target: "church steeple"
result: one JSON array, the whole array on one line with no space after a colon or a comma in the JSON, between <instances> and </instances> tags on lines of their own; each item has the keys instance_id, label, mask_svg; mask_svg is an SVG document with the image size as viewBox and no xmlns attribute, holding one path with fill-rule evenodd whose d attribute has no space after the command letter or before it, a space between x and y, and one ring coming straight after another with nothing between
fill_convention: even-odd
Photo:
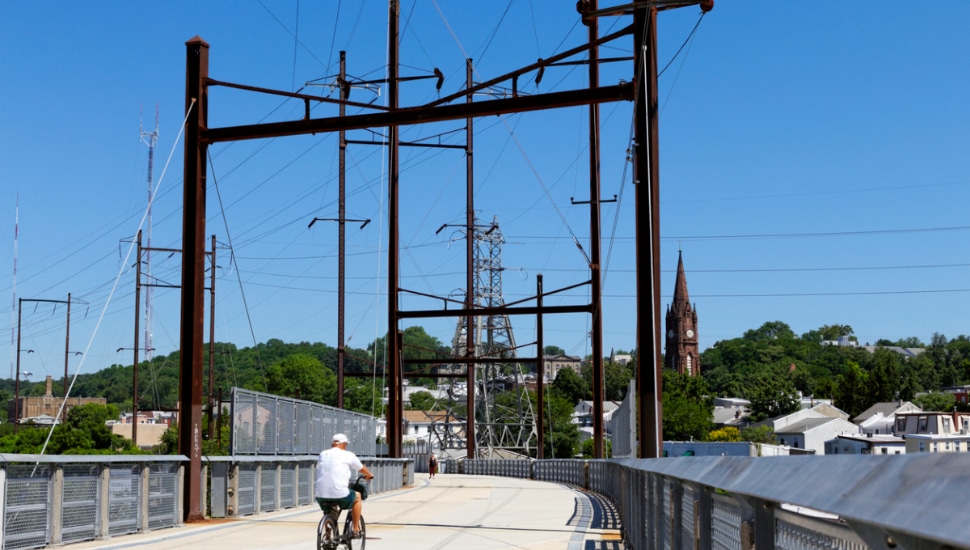
<instances>
[{"instance_id":1,"label":"church steeple","mask_svg":"<svg viewBox=\"0 0 970 550\"><path fill-rule=\"evenodd\" d=\"M683 374L694 376L700 374L700 362L698 344L697 314L696 309L690 302L682 256L682 251L679 251L677 273L672 304L668 306L666 314L666 329L665 364L667 368L674 369Z\"/></svg>"}]
</instances>

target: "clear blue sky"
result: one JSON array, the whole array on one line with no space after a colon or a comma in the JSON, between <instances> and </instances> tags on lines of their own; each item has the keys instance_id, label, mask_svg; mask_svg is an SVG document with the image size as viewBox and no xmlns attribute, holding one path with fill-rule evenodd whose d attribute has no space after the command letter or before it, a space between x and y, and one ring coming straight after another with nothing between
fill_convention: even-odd
<instances>
[{"instance_id":1,"label":"clear blue sky","mask_svg":"<svg viewBox=\"0 0 970 550\"><path fill-rule=\"evenodd\" d=\"M697 7L665 12L659 18L660 83L662 290L664 306L670 302L678 251L683 250L690 294L698 310L701 349L772 320L787 322L798 335L826 324L851 324L860 341L966 334L970 294L967 253L970 194L970 3L794 2L719 0L684 46L700 15ZM156 105L161 113L153 179L160 189L152 210L152 247L180 248L185 42L197 34L209 43L211 77L260 87L332 95L334 90L306 84L332 82L340 49L348 51L348 73L362 80L384 77L387 2L233 2L3 3L0 7L0 194L5 245L0 262L0 335L12 335L14 215L20 196L16 297L63 300L73 296L71 351L85 351L83 373L131 360L133 329L135 277L127 244L143 219L147 201L147 147L139 138L139 122L152 131ZM271 339L336 343L336 224L309 220L337 217L337 147L335 135L319 135L212 146L207 231L218 238L216 339L248 346ZM587 200L587 111L579 108L475 121L475 207L483 224L497 218L507 241L503 250L505 301L531 296L540 272L547 291L576 284L589 276L572 234L589 253L587 208L570 202ZM488 79L581 44L586 38L572 3L537 0L480 3L402 1L402 76L425 75L437 66L446 77L442 93L456 92L464 83L464 58L475 59L477 80ZM457 151L409 148L402 151L401 286L423 293L449 295L463 288L464 245L454 228L435 230L464 220L464 157ZM386 332L386 157L379 146L349 147L347 217L374 220L364 229L348 224L347 335L355 348ZM623 103L602 106L603 197L619 197L603 209L605 351L635 346L633 190L626 158L633 106ZM22 370L59 377L64 369L64 307L30 303L23 310ZM299 118L303 104L219 89L210 96L211 126ZM156 355L178 349L178 291L154 289L152 324ZM577 315L545 319L545 341L578 356L590 353L587 318ZM462 123L406 127L401 139L463 143ZM546 71L539 93L584 86L584 70L567 67ZM179 258L155 252L150 268L160 283L179 284ZM432 80L402 85L402 105L419 105L437 97ZM518 344L535 341L534 319L512 318ZM603 84L630 78L630 63L603 68ZM420 323L443 342L451 343L452 321ZM384 103L387 94L354 88L352 100ZM602 51L602 57L630 56L633 44L626 40ZM432 308L436 302L406 299L406 308ZM602 32L630 22L603 19ZM536 84L525 78L522 93L536 93ZM313 116L334 116L334 107L323 106ZM579 303L581 294L545 303ZM357 131L354 140L379 136ZM71 356L71 373L83 358Z\"/></svg>"}]
</instances>

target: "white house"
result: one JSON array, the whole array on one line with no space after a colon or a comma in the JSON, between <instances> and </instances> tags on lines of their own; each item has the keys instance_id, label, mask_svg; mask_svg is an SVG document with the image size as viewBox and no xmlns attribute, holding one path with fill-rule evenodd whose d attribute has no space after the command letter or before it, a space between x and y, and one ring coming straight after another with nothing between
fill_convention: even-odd
<instances>
[{"instance_id":1,"label":"white house","mask_svg":"<svg viewBox=\"0 0 970 550\"><path fill-rule=\"evenodd\" d=\"M816 453L820 455L825 453L825 442L843 434L859 434L859 427L848 420L848 414L828 403L821 403L809 409L803 409L791 414L760 423L772 426L777 444Z\"/></svg>"},{"instance_id":2,"label":"white house","mask_svg":"<svg viewBox=\"0 0 970 550\"><path fill-rule=\"evenodd\" d=\"M920 412L921 408L908 401L904 402L883 402L875 404L852 419L852 421L860 426L862 433L869 434L893 434L897 414L911 412Z\"/></svg>"}]
</instances>

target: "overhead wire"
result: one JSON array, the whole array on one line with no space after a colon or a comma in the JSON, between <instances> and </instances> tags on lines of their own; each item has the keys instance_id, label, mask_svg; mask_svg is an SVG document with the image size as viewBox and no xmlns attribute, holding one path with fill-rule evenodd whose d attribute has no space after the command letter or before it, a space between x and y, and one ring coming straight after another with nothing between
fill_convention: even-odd
<instances>
[{"instance_id":1,"label":"overhead wire","mask_svg":"<svg viewBox=\"0 0 970 550\"><path fill-rule=\"evenodd\" d=\"M87 355L90 350L106 312L111 302L111 297L118 285L124 270L119 270L115 280L112 292L104 304L94 330L93 330L66 392L61 402L56 418L62 417L70 395L78 376L84 365ZM150 197L148 206L144 211L138 226L139 231L144 224L150 211L152 201L163 181L176 147L181 138L191 112L197 106L194 98L186 112L175 141L164 166L155 191ZM52 428L48 433L41 448L40 454L44 455L54 431ZM129 246L125 264L130 257L135 244L134 239ZM30 475L33 476L40 463L39 459Z\"/></svg>"},{"instance_id":2,"label":"overhead wire","mask_svg":"<svg viewBox=\"0 0 970 550\"><path fill-rule=\"evenodd\" d=\"M246 297L245 290L242 280L239 267L232 252L233 249L232 238L220 191L211 155L209 161L210 166L213 166L212 170L213 187L216 192L227 240L229 244L230 251L230 261L235 267L240 294L254 347L257 367L262 377L262 381L265 389L267 387L268 381L265 370L260 358L259 348L254 329L252 319Z\"/></svg>"}]
</instances>

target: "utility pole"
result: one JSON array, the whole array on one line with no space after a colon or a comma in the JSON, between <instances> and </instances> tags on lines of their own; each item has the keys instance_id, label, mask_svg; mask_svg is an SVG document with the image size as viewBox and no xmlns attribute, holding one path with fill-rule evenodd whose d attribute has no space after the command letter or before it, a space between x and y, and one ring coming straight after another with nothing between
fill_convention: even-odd
<instances>
[{"instance_id":1,"label":"utility pole","mask_svg":"<svg viewBox=\"0 0 970 550\"><path fill-rule=\"evenodd\" d=\"M214 358L215 352L214 348L215 312L216 303L215 301L216 271L216 235L211 235L210 278L210 324L209 353L208 386L208 404L209 416L207 428L207 437L211 441L213 436L215 413L215 406L213 386L214 382Z\"/></svg>"},{"instance_id":2,"label":"utility pole","mask_svg":"<svg viewBox=\"0 0 970 550\"><path fill-rule=\"evenodd\" d=\"M41 299L24 299L22 298L18 300L17 345L17 373L15 383L15 432L18 428L21 416L21 410L19 390L20 366L22 303L27 302L60 304L67 304L66 332L65 337L65 391L62 404L66 403L66 399L67 359L70 353L69 349L70 329L70 311L71 295L69 292L67 300ZM28 350L28 354L34 351Z\"/></svg>"}]
</instances>

